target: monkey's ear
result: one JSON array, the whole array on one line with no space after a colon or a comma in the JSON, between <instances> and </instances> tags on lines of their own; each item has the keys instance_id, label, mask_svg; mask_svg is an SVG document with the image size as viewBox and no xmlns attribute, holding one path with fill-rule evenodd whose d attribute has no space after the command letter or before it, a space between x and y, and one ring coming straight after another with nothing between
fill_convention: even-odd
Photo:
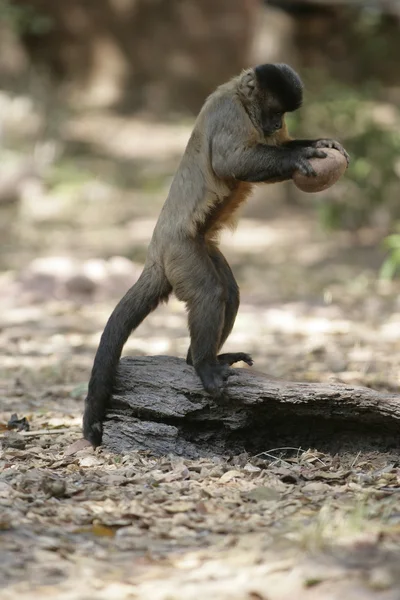
<instances>
[{"instance_id":1,"label":"monkey's ear","mask_svg":"<svg viewBox=\"0 0 400 600\"><path fill-rule=\"evenodd\" d=\"M238 90L241 95L245 98L251 100L253 99L256 93L257 83L256 76L253 68L248 70L244 71L240 77L238 84Z\"/></svg>"}]
</instances>

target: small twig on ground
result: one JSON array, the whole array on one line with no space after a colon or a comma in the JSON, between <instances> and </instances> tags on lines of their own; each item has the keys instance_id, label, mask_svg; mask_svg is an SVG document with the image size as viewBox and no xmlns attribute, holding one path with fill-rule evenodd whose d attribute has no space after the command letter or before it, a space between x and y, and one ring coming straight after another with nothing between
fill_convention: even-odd
<instances>
[{"instance_id":1,"label":"small twig on ground","mask_svg":"<svg viewBox=\"0 0 400 600\"><path fill-rule=\"evenodd\" d=\"M61 429L47 429L35 431L22 431L18 432L16 431L10 430L6 433L0 434L0 439L7 437L11 433L17 433L22 436L27 437L34 437L44 435L52 435L64 433L76 433L80 432L80 429L70 428L63 428Z\"/></svg>"}]
</instances>

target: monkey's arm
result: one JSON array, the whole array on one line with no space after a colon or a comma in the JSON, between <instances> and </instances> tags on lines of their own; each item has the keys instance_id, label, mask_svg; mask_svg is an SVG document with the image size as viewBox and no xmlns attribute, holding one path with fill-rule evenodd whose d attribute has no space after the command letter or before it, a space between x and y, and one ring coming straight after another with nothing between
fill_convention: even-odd
<instances>
[{"instance_id":1,"label":"monkey's arm","mask_svg":"<svg viewBox=\"0 0 400 600\"><path fill-rule=\"evenodd\" d=\"M217 176L223 179L234 179L247 182L271 182L289 180L297 170L308 176L317 175L308 160L312 157L324 158L326 154L320 149L309 146L290 147L285 145L277 146L259 144L248 147L240 147L237 140L223 143L217 137L212 146L212 167Z\"/></svg>"},{"instance_id":2,"label":"monkey's arm","mask_svg":"<svg viewBox=\"0 0 400 600\"><path fill-rule=\"evenodd\" d=\"M273 182L290 180L296 170L307 176L317 175L308 160L312 158L325 158L327 154L317 147L291 144L291 140L285 124L276 136L276 144L255 143L253 127L245 110L238 102L233 101L228 95L218 106L218 110L212 110L207 120L207 133L209 137L209 142L211 165L217 177L224 179L234 179L245 182Z\"/></svg>"}]
</instances>

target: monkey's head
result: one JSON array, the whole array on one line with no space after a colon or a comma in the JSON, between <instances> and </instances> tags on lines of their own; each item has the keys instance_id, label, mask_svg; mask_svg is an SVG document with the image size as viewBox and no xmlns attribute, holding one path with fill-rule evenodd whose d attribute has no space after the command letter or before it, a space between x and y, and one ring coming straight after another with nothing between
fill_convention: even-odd
<instances>
[{"instance_id":1,"label":"monkey's head","mask_svg":"<svg viewBox=\"0 0 400 600\"><path fill-rule=\"evenodd\" d=\"M292 68L285 64L264 64L245 71L241 76L238 83L238 91L244 105L254 125L266 136L271 136L284 126L284 113L297 110L302 105L303 85L299 76Z\"/></svg>"}]
</instances>

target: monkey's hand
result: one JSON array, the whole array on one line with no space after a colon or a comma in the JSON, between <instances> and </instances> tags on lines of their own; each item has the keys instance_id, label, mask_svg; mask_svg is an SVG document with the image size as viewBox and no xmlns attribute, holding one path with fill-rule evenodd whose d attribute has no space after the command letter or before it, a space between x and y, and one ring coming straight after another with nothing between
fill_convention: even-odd
<instances>
[{"instance_id":1,"label":"monkey's hand","mask_svg":"<svg viewBox=\"0 0 400 600\"><path fill-rule=\"evenodd\" d=\"M309 177L316 177L317 174L308 159L317 158L326 158L327 154L322 150L314 146L296 147L289 147L290 150L289 155L289 169L292 176L295 172L299 172Z\"/></svg>"},{"instance_id":2,"label":"monkey's hand","mask_svg":"<svg viewBox=\"0 0 400 600\"><path fill-rule=\"evenodd\" d=\"M311 144L315 148L330 148L339 151L346 159L348 165L350 161L350 156L344 148L338 141L331 139L317 139Z\"/></svg>"}]
</instances>

